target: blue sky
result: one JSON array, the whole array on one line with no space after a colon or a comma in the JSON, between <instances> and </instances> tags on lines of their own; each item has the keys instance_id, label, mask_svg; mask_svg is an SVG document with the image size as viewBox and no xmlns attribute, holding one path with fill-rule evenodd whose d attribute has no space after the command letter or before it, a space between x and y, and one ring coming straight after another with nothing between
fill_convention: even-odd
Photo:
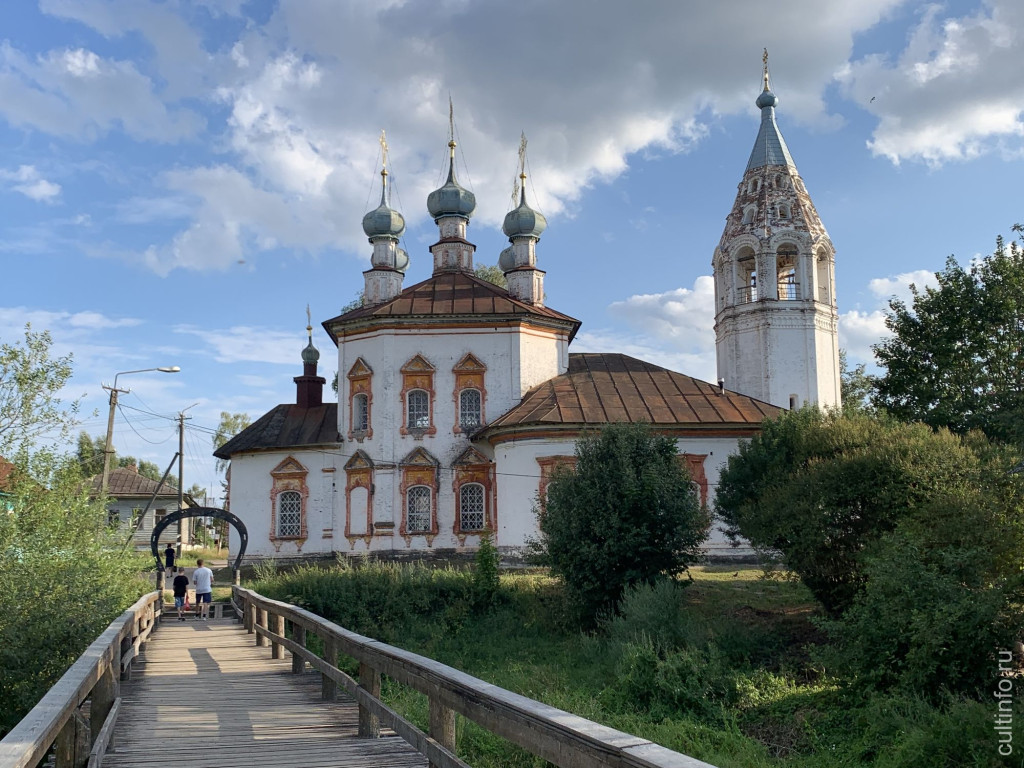
<instances>
[{"instance_id":1,"label":"blue sky","mask_svg":"<svg viewBox=\"0 0 1024 768\"><path fill-rule=\"evenodd\" d=\"M499 228L510 201L520 132L529 138L528 198L547 215L549 227L537 248L549 305L584 321L572 351L622 351L700 378L715 379L710 262L757 131L762 48L768 46L780 127L835 246L842 343L853 362L871 362L870 346L884 331L885 300L927 280L954 253L962 262L991 250L995 237L1023 219L1021 205L1024 7L1009 0L928 4L880 0L828 4L816 0L616 3L603 0L413 2L188 0L10 0L4 3L0 67L0 275L0 340L16 341L26 323L52 332L57 354L74 353L76 373L65 395L83 398L86 431L104 432L107 385L118 371L179 364L182 373L129 375L115 429L115 448L166 466L177 448L174 414L189 407L184 482L216 487L209 437L221 411L260 413L293 398L309 303L324 376L335 373L335 349L319 325L359 293L370 252L359 223L379 194L379 132L387 129L396 206L409 222L404 244L411 257L406 286L428 277L436 229L426 214L425 195L441 183L445 165L449 93L454 101L461 181L475 191L479 204L470 231L479 263L494 264L505 243Z\"/></svg>"}]
</instances>

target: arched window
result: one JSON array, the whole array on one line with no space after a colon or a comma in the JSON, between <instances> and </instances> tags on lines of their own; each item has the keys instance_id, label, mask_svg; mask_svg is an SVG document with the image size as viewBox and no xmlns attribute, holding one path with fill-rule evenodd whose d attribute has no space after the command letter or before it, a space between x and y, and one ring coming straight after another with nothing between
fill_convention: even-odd
<instances>
[{"instance_id":1,"label":"arched window","mask_svg":"<svg viewBox=\"0 0 1024 768\"><path fill-rule=\"evenodd\" d=\"M460 392L459 401L459 423L461 428L465 430L469 429L473 429L480 426L482 418L482 402L480 390L475 389L464 389Z\"/></svg>"},{"instance_id":2,"label":"arched window","mask_svg":"<svg viewBox=\"0 0 1024 768\"><path fill-rule=\"evenodd\" d=\"M483 531L485 514L484 495L484 489L482 485L474 483L462 485L459 490L460 504L460 530L465 531Z\"/></svg>"},{"instance_id":3,"label":"arched window","mask_svg":"<svg viewBox=\"0 0 1024 768\"><path fill-rule=\"evenodd\" d=\"M352 430L358 432L366 432L369 427L369 404L367 395L362 393L354 396L352 403Z\"/></svg>"},{"instance_id":4,"label":"arched window","mask_svg":"<svg viewBox=\"0 0 1024 768\"><path fill-rule=\"evenodd\" d=\"M430 426L429 409L429 397L426 391L418 390L411 390L407 395L407 429L426 429Z\"/></svg>"},{"instance_id":5,"label":"arched window","mask_svg":"<svg viewBox=\"0 0 1024 768\"><path fill-rule=\"evenodd\" d=\"M301 495L295 491L286 491L278 495L277 536L281 538L292 538L301 536Z\"/></svg>"},{"instance_id":6,"label":"arched window","mask_svg":"<svg viewBox=\"0 0 1024 768\"><path fill-rule=\"evenodd\" d=\"M743 213L742 224L751 224L754 220L757 213L757 205L751 205L746 208Z\"/></svg>"},{"instance_id":7,"label":"arched window","mask_svg":"<svg viewBox=\"0 0 1024 768\"><path fill-rule=\"evenodd\" d=\"M778 206L778 219L790 219L790 214L789 207L783 203Z\"/></svg>"},{"instance_id":8,"label":"arched window","mask_svg":"<svg viewBox=\"0 0 1024 768\"><path fill-rule=\"evenodd\" d=\"M427 532L431 527L431 505L432 499L431 489L427 486L418 485L407 489L407 510L406 529L408 533Z\"/></svg>"}]
</instances>

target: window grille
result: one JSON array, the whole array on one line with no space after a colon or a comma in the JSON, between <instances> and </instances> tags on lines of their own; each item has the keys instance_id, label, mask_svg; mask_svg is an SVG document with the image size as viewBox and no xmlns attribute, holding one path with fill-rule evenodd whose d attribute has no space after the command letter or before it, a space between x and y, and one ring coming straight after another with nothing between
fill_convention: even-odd
<instances>
[{"instance_id":1,"label":"window grille","mask_svg":"<svg viewBox=\"0 0 1024 768\"><path fill-rule=\"evenodd\" d=\"M484 491L483 486L476 484L467 484L460 487L460 528L464 531L478 531L484 529Z\"/></svg>"},{"instance_id":2,"label":"window grille","mask_svg":"<svg viewBox=\"0 0 1024 768\"><path fill-rule=\"evenodd\" d=\"M408 429L427 429L429 426L429 400L427 392L420 390L414 390L409 392L407 397Z\"/></svg>"},{"instance_id":3,"label":"window grille","mask_svg":"<svg viewBox=\"0 0 1024 768\"><path fill-rule=\"evenodd\" d=\"M471 429L480 426L482 418L481 395L480 391L475 389L463 389L460 394L460 427L464 429Z\"/></svg>"},{"instance_id":4,"label":"window grille","mask_svg":"<svg viewBox=\"0 0 1024 768\"><path fill-rule=\"evenodd\" d=\"M294 491L288 491L280 494L278 502L278 536L283 538L292 537L299 537L301 533L301 497L299 493Z\"/></svg>"},{"instance_id":5,"label":"window grille","mask_svg":"<svg viewBox=\"0 0 1024 768\"><path fill-rule=\"evenodd\" d=\"M406 528L409 533L420 532L426 532L430 530L431 512L431 489L425 486L414 486L407 491L407 515Z\"/></svg>"},{"instance_id":6,"label":"window grille","mask_svg":"<svg viewBox=\"0 0 1024 768\"><path fill-rule=\"evenodd\" d=\"M368 396L365 394L356 394L353 399L353 430L364 432L368 430L369 423L368 422L369 417L368 408Z\"/></svg>"}]
</instances>

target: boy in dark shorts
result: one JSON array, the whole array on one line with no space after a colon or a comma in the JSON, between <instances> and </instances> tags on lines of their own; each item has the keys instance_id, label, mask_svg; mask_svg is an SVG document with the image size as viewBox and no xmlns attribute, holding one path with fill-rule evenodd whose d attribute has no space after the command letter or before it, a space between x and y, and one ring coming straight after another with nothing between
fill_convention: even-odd
<instances>
[{"instance_id":1,"label":"boy in dark shorts","mask_svg":"<svg viewBox=\"0 0 1024 768\"><path fill-rule=\"evenodd\" d=\"M183 566L177 569L178 574L173 581L173 591L176 609L177 607L179 621L186 621L183 612L187 596L187 591L189 580L185 575Z\"/></svg>"}]
</instances>

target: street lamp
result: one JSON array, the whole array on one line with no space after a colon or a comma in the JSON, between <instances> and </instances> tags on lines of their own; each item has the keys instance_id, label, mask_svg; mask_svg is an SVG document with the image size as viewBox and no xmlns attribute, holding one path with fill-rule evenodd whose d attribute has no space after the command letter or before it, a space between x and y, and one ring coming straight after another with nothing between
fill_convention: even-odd
<instances>
[{"instance_id":1,"label":"street lamp","mask_svg":"<svg viewBox=\"0 0 1024 768\"><path fill-rule=\"evenodd\" d=\"M180 373L180 366L165 366L159 367L120 372L115 375L113 387L103 385L103 388L110 391L108 421L105 444L104 459L101 487L101 496L105 498L107 494L112 450L112 438L115 412L119 393L129 393L129 389L121 390L117 388L118 376L147 372Z\"/></svg>"}]
</instances>

